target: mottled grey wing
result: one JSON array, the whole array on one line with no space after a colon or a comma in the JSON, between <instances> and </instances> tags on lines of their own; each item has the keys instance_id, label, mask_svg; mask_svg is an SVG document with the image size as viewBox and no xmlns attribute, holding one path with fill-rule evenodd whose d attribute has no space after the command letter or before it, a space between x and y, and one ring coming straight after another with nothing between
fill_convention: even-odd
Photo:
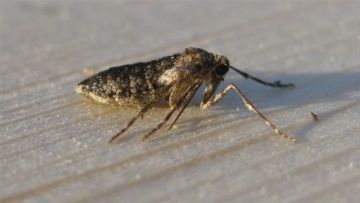
<instances>
[{"instance_id":1,"label":"mottled grey wing","mask_svg":"<svg viewBox=\"0 0 360 203\"><path fill-rule=\"evenodd\" d=\"M163 87L158 87L158 79L165 70L170 69L173 65L173 56L170 56L144 63L138 63L110 68L109 69L98 73L84 80L77 85L76 90L78 93L86 96L100 103L111 103L123 105L143 105L164 95L160 95L158 90Z\"/></svg>"},{"instance_id":2,"label":"mottled grey wing","mask_svg":"<svg viewBox=\"0 0 360 203\"><path fill-rule=\"evenodd\" d=\"M133 105L140 102L139 94L145 93L148 89L148 85L144 85L144 63L138 63L131 65L127 65L110 68L109 69L98 73L84 80L77 85L76 91L81 94L85 95L98 102L103 103L113 103Z\"/></svg>"}]
</instances>

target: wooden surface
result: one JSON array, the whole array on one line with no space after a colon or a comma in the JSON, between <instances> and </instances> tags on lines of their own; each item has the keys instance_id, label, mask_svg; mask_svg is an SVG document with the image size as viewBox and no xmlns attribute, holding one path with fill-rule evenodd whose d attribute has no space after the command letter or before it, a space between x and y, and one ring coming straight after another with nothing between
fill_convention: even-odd
<instances>
[{"instance_id":1,"label":"wooden surface","mask_svg":"<svg viewBox=\"0 0 360 203\"><path fill-rule=\"evenodd\" d=\"M2 1L0 5L0 134L0 202L360 202L360 192L360 5L359 1L188 1L155 1L151 3L138 1ZM234 81L251 99L257 107L285 131L299 139L300 143L293 145L278 137L252 113L246 110L236 94L231 93L215 107L201 112L198 107L201 94L197 95L172 131L161 130L155 138L146 142L140 142L141 135L162 119L168 109L157 107L136 124L119 143L111 145L106 142L136 113L137 109L114 107L94 104L81 98L74 93L74 86L85 77L83 68L102 70L110 66L148 60L181 51L188 46L199 47L228 56L233 66L270 81L280 80L295 83L297 88L289 90L272 89L246 80L231 71L223 85ZM312 121L311 111L319 115L319 122Z\"/></svg>"}]
</instances>

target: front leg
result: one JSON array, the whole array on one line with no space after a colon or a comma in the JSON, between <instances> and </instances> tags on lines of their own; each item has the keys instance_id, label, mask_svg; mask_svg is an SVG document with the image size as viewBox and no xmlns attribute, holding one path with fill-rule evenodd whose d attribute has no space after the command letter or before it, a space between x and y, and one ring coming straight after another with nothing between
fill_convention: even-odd
<instances>
[{"instance_id":1,"label":"front leg","mask_svg":"<svg viewBox=\"0 0 360 203\"><path fill-rule=\"evenodd\" d=\"M259 111L256 108L252 103L245 95L235 84L232 83L227 86L219 93L210 98L209 101L205 102L206 103L201 102L200 107L201 109L205 109L208 108L213 105L226 95L231 89L235 90L236 92L240 97L248 110L253 112L257 114L269 127L273 129L275 133L285 138L289 141L293 143L297 142L295 137L290 136L283 132L277 127L267 118Z\"/></svg>"}]
</instances>

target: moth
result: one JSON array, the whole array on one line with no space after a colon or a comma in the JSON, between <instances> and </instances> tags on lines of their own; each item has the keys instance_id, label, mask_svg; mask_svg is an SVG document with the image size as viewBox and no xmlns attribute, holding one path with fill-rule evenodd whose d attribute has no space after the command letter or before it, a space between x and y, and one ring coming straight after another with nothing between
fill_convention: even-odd
<instances>
[{"instance_id":1,"label":"moth","mask_svg":"<svg viewBox=\"0 0 360 203\"><path fill-rule=\"evenodd\" d=\"M288 135L282 131L258 110L242 91L239 87L232 83L228 84L224 89L215 94L217 88L224 79L230 68L231 69L245 78L253 80L261 84L277 88L282 88L295 87L292 83L282 83L278 81L271 83L255 77L247 73L237 69L230 65L228 58L222 55L211 53L199 48L189 47L180 53L147 62L142 62L114 67L95 74L79 83L76 87L76 92L93 100L100 103L106 104L127 105L138 106L140 110L127 124L125 127L112 137L109 141L111 143L117 139L125 132L140 118L156 104L165 99L170 107L169 111L161 121L156 126L143 136L143 140L147 139L163 126L172 116L175 112L179 112L169 126L169 130L173 127L201 85L204 84L205 88L200 105L200 109L206 109L215 104L227 94L230 90L234 90L238 94L248 110L257 114L276 134L285 138L292 143L296 143L296 138Z\"/></svg>"}]
</instances>

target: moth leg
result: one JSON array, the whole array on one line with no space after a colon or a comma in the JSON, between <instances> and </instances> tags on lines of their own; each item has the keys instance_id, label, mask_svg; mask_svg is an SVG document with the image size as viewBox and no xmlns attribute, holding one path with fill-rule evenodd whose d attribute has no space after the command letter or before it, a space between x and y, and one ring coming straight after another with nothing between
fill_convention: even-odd
<instances>
[{"instance_id":1,"label":"moth leg","mask_svg":"<svg viewBox=\"0 0 360 203\"><path fill-rule=\"evenodd\" d=\"M125 132L132 126L137 119L142 118L145 113L149 110L151 109L154 104L155 103L149 103L140 110L137 115L136 115L128 122L126 127L124 128L119 132L112 137L109 141L109 143L112 143Z\"/></svg>"},{"instance_id":2,"label":"moth leg","mask_svg":"<svg viewBox=\"0 0 360 203\"><path fill-rule=\"evenodd\" d=\"M174 112L179 109L182 104L184 104L184 106L181 110L178 115L175 119L173 123L171 124L169 129L173 128L172 127L180 116L185 108L186 108L189 102L194 95L196 91L197 91L201 84L202 83L200 83L188 87L184 92L182 96L177 100L173 106L171 106L171 109L165 117L161 122L157 124L158 125L146 134L144 135L142 140L146 140L147 139L164 125L171 117Z\"/></svg>"},{"instance_id":3,"label":"moth leg","mask_svg":"<svg viewBox=\"0 0 360 203\"><path fill-rule=\"evenodd\" d=\"M235 90L235 91L241 98L247 109L257 114L269 127L273 129L274 132L278 135L286 139L292 143L296 143L296 138L290 136L283 132L274 124L259 111L256 108L252 103L245 95L236 85L231 83L232 84L230 84L224 88L224 90L219 93L215 95L207 102L200 105L201 109L205 109L213 105L226 95L231 89Z\"/></svg>"},{"instance_id":4,"label":"moth leg","mask_svg":"<svg viewBox=\"0 0 360 203\"><path fill-rule=\"evenodd\" d=\"M185 102L183 106L177 116L171 124L168 129L169 130L171 130L174 125L188 105L193 97L197 91L201 84L200 82L200 84L196 86L194 90L189 94L187 96L185 99Z\"/></svg>"},{"instance_id":5,"label":"moth leg","mask_svg":"<svg viewBox=\"0 0 360 203\"><path fill-rule=\"evenodd\" d=\"M146 134L144 135L142 139L143 141L147 139L158 130L169 120L172 115L178 108L178 106L174 106L176 107L172 107L170 111L161 122L157 124L158 125Z\"/></svg>"},{"instance_id":6,"label":"moth leg","mask_svg":"<svg viewBox=\"0 0 360 203\"><path fill-rule=\"evenodd\" d=\"M175 84L177 85L174 85L174 88L173 86L169 96L169 100L168 100L170 108L175 107L177 102L178 98L181 97L184 92L188 91L189 87L187 88L183 88L179 85Z\"/></svg>"}]
</instances>

